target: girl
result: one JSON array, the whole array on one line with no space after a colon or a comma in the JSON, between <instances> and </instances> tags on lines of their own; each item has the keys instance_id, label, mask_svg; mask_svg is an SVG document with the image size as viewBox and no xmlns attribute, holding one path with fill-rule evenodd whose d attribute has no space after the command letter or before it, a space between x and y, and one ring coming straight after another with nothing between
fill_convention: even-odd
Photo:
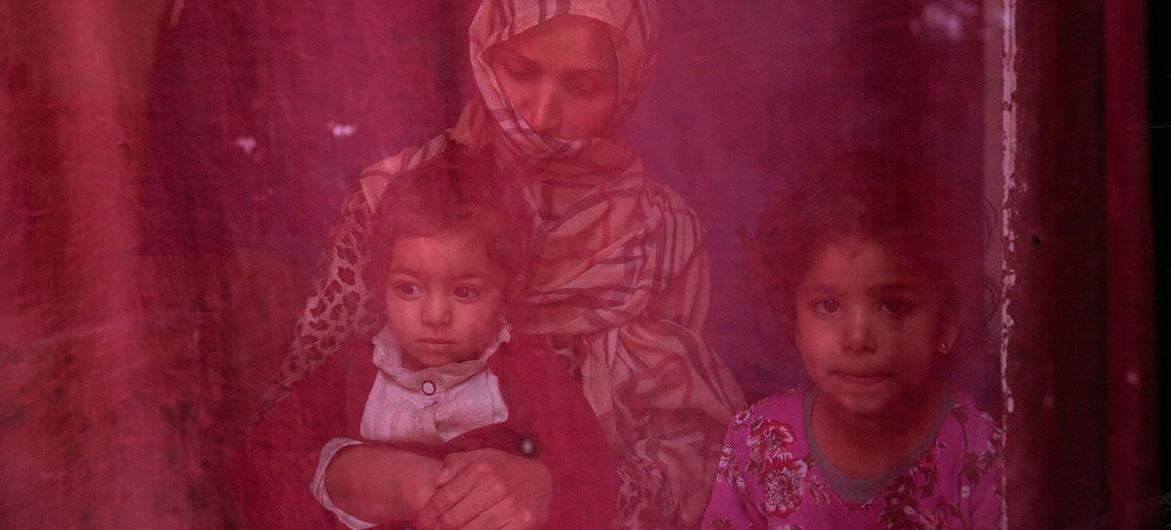
<instances>
[{"instance_id":1,"label":"girl","mask_svg":"<svg viewBox=\"0 0 1171 530\"><path fill-rule=\"evenodd\" d=\"M779 314L791 329L810 380L809 388L772 395L736 416L729 427L711 500L704 517L704 528L991 528L1000 526L1001 434L991 417L976 410L970 397L948 386L940 376L960 343L962 322L979 309L981 252L979 198L964 198L936 175L920 175L908 167L874 158L855 157L817 179L799 179L781 191L759 219L755 252Z\"/></svg>"},{"instance_id":2,"label":"girl","mask_svg":"<svg viewBox=\"0 0 1171 530\"><path fill-rule=\"evenodd\" d=\"M292 352L270 401L274 401L348 339L369 336L380 328L379 298L368 296L367 280L358 273L367 259L368 221L384 189L404 172L421 167L450 146L461 145L476 153L491 147L498 167L524 184L534 216L534 264L532 279L520 301L531 315L522 331L539 336L560 356L602 424L611 450L618 456L620 503L614 526L683 528L697 525L710 488L723 427L743 400L734 379L701 337L709 301L708 265L697 216L674 191L646 179L639 156L616 139L617 129L630 115L657 55L659 17L654 0L572 0L548 1L484 0L469 29L471 63L480 96L468 104L456 126L419 148L408 149L367 169L344 206L314 280L314 290L297 325ZM517 485L501 481L503 490Z\"/></svg>"},{"instance_id":3,"label":"girl","mask_svg":"<svg viewBox=\"0 0 1171 530\"><path fill-rule=\"evenodd\" d=\"M528 261L525 252L530 214L521 200L479 163L451 149L438 160L395 182L374 219L368 275L385 299L386 326L373 340L343 348L267 415L249 435L236 462L236 481L249 518L260 528L370 528L377 524L437 526L432 505L443 507L443 526L481 528L547 526L551 528L601 528L612 518L617 501L617 475L598 420L553 354L539 343L515 335L504 319ZM506 471L536 477L513 491L482 491L486 465L506 465ZM513 510L509 504L528 491L540 500ZM346 462L363 462L357 469Z\"/></svg>"}]
</instances>

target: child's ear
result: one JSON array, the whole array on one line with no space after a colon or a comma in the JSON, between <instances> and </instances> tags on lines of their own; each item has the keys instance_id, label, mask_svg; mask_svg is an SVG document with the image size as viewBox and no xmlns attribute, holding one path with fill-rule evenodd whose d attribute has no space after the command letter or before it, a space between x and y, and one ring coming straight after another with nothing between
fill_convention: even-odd
<instances>
[{"instance_id":1,"label":"child's ear","mask_svg":"<svg viewBox=\"0 0 1171 530\"><path fill-rule=\"evenodd\" d=\"M502 307L500 311L502 317L513 323L522 322L527 321L526 310L521 300L526 284L523 278L518 277L504 284L504 289L502 295Z\"/></svg>"},{"instance_id":2,"label":"child's ear","mask_svg":"<svg viewBox=\"0 0 1171 530\"><path fill-rule=\"evenodd\" d=\"M958 339L960 328L958 316L949 314L945 316L941 324L937 343L942 353L947 354L955 345Z\"/></svg>"}]
</instances>

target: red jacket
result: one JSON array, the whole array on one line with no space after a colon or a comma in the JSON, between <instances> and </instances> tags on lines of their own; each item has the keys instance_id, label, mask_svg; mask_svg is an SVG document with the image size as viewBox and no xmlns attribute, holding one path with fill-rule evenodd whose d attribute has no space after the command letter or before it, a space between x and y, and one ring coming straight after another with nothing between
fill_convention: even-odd
<instances>
[{"instance_id":1,"label":"red jacket","mask_svg":"<svg viewBox=\"0 0 1171 530\"><path fill-rule=\"evenodd\" d=\"M604 529L614 514L618 499L616 467L601 427L577 385L549 351L524 338L515 337L488 360L489 369L499 378L501 394L510 414L505 422L476 429L442 445L386 444L440 459L448 453L491 448L522 456L521 441L526 438L536 441L537 451L531 456L540 459L552 476L553 487L548 528ZM361 440L360 424L365 405L378 371L372 362L371 345L351 345L331 357L283 401L269 411L247 437L231 462L232 481L245 511L257 529L343 529L347 528L312 496L310 486L324 443L337 436ZM379 525L392 528L401 523Z\"/></svg>"}]
</instances>

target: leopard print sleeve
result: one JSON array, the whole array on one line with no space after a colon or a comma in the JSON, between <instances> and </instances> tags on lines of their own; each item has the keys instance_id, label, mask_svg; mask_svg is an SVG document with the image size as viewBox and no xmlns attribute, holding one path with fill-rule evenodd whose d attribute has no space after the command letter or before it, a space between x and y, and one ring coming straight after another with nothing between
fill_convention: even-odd
<instances>
[{"instance_id":1,"label":"leopard print sleeve","mask_svg":"<svg viewBox=\"0 0 1171 530\"><path fill-rule=\"evenodd\" d=\"M384 322L378 298L370 296L365 269L369 228L372 213L360 186L355 186L345 201L340 214L331 231L312 281L310 294L294 329L294 337L287 359L282 365L276 383L265 395L263 399L266 410L287 395L294 385L331 355L337 352L345 343L373 336Z\"/></svg>"}]
</instances>

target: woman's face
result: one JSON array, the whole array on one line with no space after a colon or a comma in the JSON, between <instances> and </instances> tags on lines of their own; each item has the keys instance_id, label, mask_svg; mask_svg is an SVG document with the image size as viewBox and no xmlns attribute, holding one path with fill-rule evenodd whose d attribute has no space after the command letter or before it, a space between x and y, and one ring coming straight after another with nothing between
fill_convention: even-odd
<instances>
[{"instance_id":1,"label":"woman's face","mask_svg":"<svg viewBox=\"0 0 1171 530\"><path fill-rule=\"evenodd\" d=\"M575 15L562 15L543 23L489 49L489 64L513 105L532 129L541 134L564 139L582 139L599 136L608 124L618 101L618 65L608 27L600 21Z\"/></svg>"}]
</instances>

